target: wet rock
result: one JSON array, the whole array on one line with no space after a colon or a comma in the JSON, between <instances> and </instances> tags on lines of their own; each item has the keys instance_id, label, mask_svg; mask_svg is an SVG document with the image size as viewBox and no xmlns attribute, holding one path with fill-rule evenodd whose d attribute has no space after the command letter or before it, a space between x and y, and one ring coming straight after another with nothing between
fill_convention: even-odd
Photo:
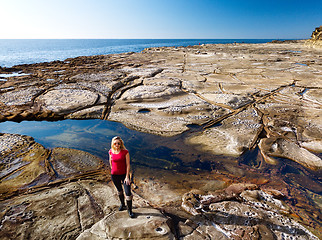
<instances>
[{"instance_id":1,"label":"wet rock","mask_svg":"<svg viewBox=\"0 0 322 240\"><path fill-rule=\"evenodd\" d=\"M228 235L222 232L221 229L218 229L212 225L212 223L204 224L204 222L202 222L192 233L184 236L182 232L181 239L185 240L202 239L211 239L226 240L231 239ZM196 220L199 221L199 220L200 219Z\"/></svg>"},{"instance_id":2,"label":"wet rock","mask_svg":"<svg viewBox=\"0 0 322 240\"><path fill-rule=\"evenodd\" d=\"M280 199L285 197L285 193L284 195L282 192L275 189L267 188L266 190L265 188L261 190L267 193L277 199Z\"/></svg>"},{"instance_id":3,"label":"wet rock","mask_svg":"<svg viewBox=\"0 0 322 240\"><path fill-rule=\"evenodd\" d=\"M295 143L281 138L271 138L267 139L262 139L259 145L261 151L268 155L268 156L279 157L290 159L297 162L302 165L314 170L318 170L322 168L322 159L315 155L311 153L307 150L299 146Z\"/></svg>"},{"instance_id":4,"label":"wet rock","mask_svg":"<svg viewBox=\"0 0 322 240\"><path fill-rule=\"evenodd\" d=\"M99 169L103 164L101 159L90 154L86 152L78 150L66 148L54 148L51 153L49 161L54 169L56 174L60 178L64 178L84 173L88 171Z\"/></svg>"},{"instance_id":5,"label":"wet rock","mask_svg":"<svg viewBox=\"0 0 322 240\"><path fill-rule=\"evenodd\" d=\"M0 194L1 199L6 199L12 196L49 184L54 184L57 179L69 181L83 178L107 180L106 172L106 168L101 159L83 151L65 148L55 148L51 151L45 148L41 144L35 142L31 137L14 134L2 134L0 137L0 143L1 169L0 176L1 180L0 185Z\"/></svg>"},{"instance_id":6,"label":"wet rock","mask_svg":"<svg viewBox=\"0 0 322 240\"><path fill-rule=\"evenodd\" d=\"M93 227L87 230L83 233L77 238L78 240L97 239L165 239L175 239L173 234L170 228L171 226L168 218L164 216L161 212L155 209L147 208L137 208L134 210L135 214L135 218L133 219L129 218L126 211L120 212L113 212L105 217L100 221L96 223Z\"/></svg>"},{"instance_id":7,"label":"wet rock","mask_svg":"<svg viewBox=\"0 0 322 240\"><path fill-rule=\"evenodd\" d=\"M255 184L241 183L237 183L239 184L232 184L225 189L224 188L224 192L228 195L226 196L236 196L247 190L254 190L258 188L259 187Z\"/></svg>"},{"instance_id":8,"label":"wet rock","mask_svg":"<svg viewBox=\"0 0 322 240\"><path fill-rule=\"evenodd\" d=\"M156 181L149 179L136 179L136 184L140 188L136 191L143 197L148 201L155 206L159 206L162 207L168 205L174 205L179 202L180 202L181 198L181 196L180 191L179 191L175 189L171 189L168 185L158 181Z\"/></svg>"},{"instance_id":9,"label":"wet rock","mask_svg":"<svg viewBox=\"0 0 322 240\"><path fill-rule=\"evenodd\" d=\"M211 179L203 179L204 177L209 175L209 171L199 175L193 174L187 174L179 173L175 171L164 170L160 169L157 171L149 169L150 168L140 167L135 170L135 175L134 182L136 187L135 192L147 201L148 201L150 206L153 206L161 208L170 207L176 207L180 208L182 196L187 192L187 189L194 189L193 193L194 191L201 194L205 192L198 189L204 188L208 189L211 188L212 190L217 189L222 189L224 184L222 181L213 181L211 185L208 184Z\"/></svg>"},{"instance_id":10,"label":"wet rock","mask_svg":"<svg viewBox=\"0 0 322 240\"><path fill-rule=\"evenodd\" d=\"M229 200L236 200L236 199L243 191L248 190L253 190L258 188L258 186L254 184L233 184L228 187L222 190L214 191L216 192L211 192L211 191L206 194L204 193L199 190L193 190L184 194L182 197L182 202L181 206L188 212L189 212L194 215L196 215L202 212L203 208L211 203L220 202L220 201Z\"/></svg>"},{"instance_id":11,"label":"wet rock","mask_svg":"<svg viewBox=\"0 0 322 240\"><path fill-rule=\"evenodd\" d=\"M189 235L193 232L196 224L192 224L189 222L188 221L184 223L180 221L178 224L178 229L180 233L180 237L185 237L183 236ZM192 226L189 225L194 225Z\"/></svg>"},{"instance_id":12,"label":"wet rock","mask_svg":"<svg viewBox=\"0 0 322 240\"><path fill-rule=\"evenodd\" d=\"M1 171L0 176L1 180L0 185L0 193L2 198L15 192L22 188L27 188L31 185L35 185L40 184L49 180L52 174L46 170L46 159L49 153L50 152L41 145L37 143L30 137L13 134L4 134L0 136L0 141Z\"/></svg>"},{"instance_id":13,"label":"wet rock","mask_svg":"<svg viewBox=\"0 0 322 240\"><path fill-rule=\"evenodd\" d=\"M312 156L313 160L319 162L316 156L303 148L320 153L322 147L320 137L317 135L321 135L321 117L318 97L315 97L318 91L311 91L311 97L316 99L312 101L305 100L306 97L301 97L308 93L312 90L306 90L295 86L291 88L285 88L280 91L283 95L277 95L268 100L264 103L260 103L256 104L257 109L263 114L263 120L264 128L267 133L267 136L270 140L263 139L259 145L266 161L273 164L277 163L276 159L270 157L275 150L269 150L269 148L277 148L276 144L273 146L278 136L284 137L290 152L285 157L297 162L307 167L313 163L304 164L304 161L299 160L305 155L309 158L308 156ZM270 147L266 146L271 143ZM295 149L301 150L296 152Z\"/></svg>"}]
</instances>

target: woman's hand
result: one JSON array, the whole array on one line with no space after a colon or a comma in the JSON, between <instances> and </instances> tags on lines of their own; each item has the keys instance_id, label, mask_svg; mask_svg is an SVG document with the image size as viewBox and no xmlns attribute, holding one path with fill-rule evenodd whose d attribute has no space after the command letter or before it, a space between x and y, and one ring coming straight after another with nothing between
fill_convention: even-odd
<instances>
[{"instance_id":1,"label":"woman's hand","mask_svg":"<svg viewBox=\"0 0 322 240\"><path fill-rule=\"evenodd\" d=\"M131 183L131 182L128 176L127 175L124 181L126 185L130 185Z\"/></svg>"}]
</instances>

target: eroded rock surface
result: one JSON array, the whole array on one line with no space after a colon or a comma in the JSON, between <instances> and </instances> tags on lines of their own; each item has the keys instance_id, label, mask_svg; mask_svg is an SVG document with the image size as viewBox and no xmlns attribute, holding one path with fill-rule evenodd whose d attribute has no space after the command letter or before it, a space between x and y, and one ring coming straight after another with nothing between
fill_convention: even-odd
<instances>
[{"instance_id":1,"label":"eroded rock surface","mask_svg":"<svg viewBox=\"0 0 322 240\"><path fill-rule=\"evenodd\" d=\"M87 90L67 89L62 89L58 90L53 90L46 93L38 98L37 101L41 102L46 110L61 114L68 113L85 107L94 105L98 99L98 95L92 92Z\"/></svg>"},{"instance_id":2,"label":"eroded rock surface","mask_svg":"<svg viewBox=\"0 0 322 240\"><path fill-rule=\"evenodd\" d=\"M234 178L207 172L183 174L164 170L152 173L142 167L137 171L133 186L135 219L129 218L126 211L122 212L117 211L119 203L117 192L101 162L98 158L88 153L77 150L64 148L55 148L49 151L29 137L13 134L2 134L0 140L11 142L7 148L1 148L2 166L8 166L1 171L0 234L1 239L41 239L45 238L58 239L126 239L130 238L139 239L245 239L280 239L293 237L293 239L319 239L291 217L292 209L278 198L283 198L284 194L274 189L261 189L255 184L231 184ZM180 205L190 214L184 213L179 209ZM187 190L197 188L201 190L192 190L186 194ZM257 180L262 184L268 182L263 180Z\"/></svg>"},{"instance_id":3,"label":"eroded rock surface","mask_svg":"<svg viewBox=\"0 0 322 240\"><path fill-rule=\"evenodd\" d=\"M134 193L134 211L136 215L136 219L130 219L126 211L118 212L119 201L116 189L113 184L109 181L110 177L102 161L97 157L83 151L65 148L55 148L51 150L46 149L30 137L13 134L2 134L0 138L1 170L0 195L1 199L0 206L0 239L77 239L93 239L101 237L101 239L126 239L130 237L138 239L174 239L173 228L170 219L157 210L151 207L146 200ZM100 236L103 231L106 238Z\"/></svg>"},{"instance_id":4,"label":"eroded rock surface","mask_svg":"<svg viewBox=\"0 0 322 240\"><path fill-rule=\"evenodd\" d=\"M159 211L155 209L147 208L135 208L135 219L129 219L127 212L113 212L105 217L100 221L96 223L93 227L87 230L78 237L77 240L88 240L95 239L99 240L112 239L175 239L173 233L172 233L168 223L171 220L166 217Z\"/></svg>"},{"instance_id":5,"label":"eroded rock surface","mask_svg":"<svg viewBox=\"0 0 322 240\"><path fill-rule=\"evenodd\" d=\"M287 181L306 185L306 191L319 203L319 185L307 177L308 171L321 171L321 158L317 153L322 153L321 89L322 63L320 50L306 47L302 41L260 44L224 44L174 48L170 47L147 49L140 53L129 53L101 56L80 57L63 61L0 68L0 73L20 72L0 80L0 121L46 120L99 118L121 122L131 128L144 132L166 136L175 136L187 131L191 126L198 125L203 130L197 130L187 137L187 142L198 148L216 154L239 156L247 149L259 147L259 153L268 164L277 164L287 158L304 166L298 174L286 170ZM10 134L0 134L1 176L0 190L1 196L1 239L11 235L14 239L39 238L99 239L124 238L130 236L167 239L178 237L185 239L243 239L304 239L317 239L294 219L310 221L311 227L319 224L320 214L298 216L286 205L255 185L234 185L222 190L233 182L245 181L244 174L255 169L225 164L226 172L215 179L216 171L208 172L204 180L189 176L183 180L158 179L149 177L137 177L136 184L135 207L138 211L139 226L123 213L114 212L118 204L116 193L112 186L96 182L110 180L100 159L87 153L66 148L46 149L29 137ZM183 220L173 226L163 214L150 206L166 209ZM304 210L309 199L299 194L297 199L290 197L286 200ZM120 221L111 221L112 217L120 219L126 228L119 231L112 227ZM183 194L183 208L194 216L184 214L177 209ZM149 237L145 231L135 232L129 230L149 226ZM282 167L271 171L272 176L279 171L284 174ZM184 193L194 187L204 191ZM256 182L263 184L269 180L259 178ZM277 186L285 184L281 180ZM261 172L265 178L267 172ZM291 189L282 189L287 193ZM234 178L232 172L239 177Z\"/></svg>"},{"instance_id":6,"label":"eroded rock surface","mask_svg":"<svg viewBox=\"0 0 322 240\"><path fill-rule=\"evenodd\" d=\"M89 192L83 187L77 183L73 183L59 188L54 188L35 194L28 195L17 198L13 200L15 202L1 202L2 213L1 220L1 238L4 239L7 235L11 239L43 239L47 238L56 239L75 239L83 229L92 225L103 217L104 213L100 206L92 200ZM16 227L18 224L19 228Z\"/></svg>"},{"instance_id":7,"label":"eroded rock surface","mask_svg":"<svg viewBox=\"0 0 322 240\"><path fill-rule=\"evenodd\" d=\"M203 150L212 152L218 155L226 155L239 156L243 153L245 149L251 148L262 130L261 115L254 109L248 109L237 114L222 121L220 126L210 128L198 134L187 139L187 142L191 144L199 144Z\"/></svg>"},{"instance_id":8,"label":"eroded rock surface","mask_svg":"<svg viewBox=\"0 0 322 240\"><path fill-rule=\"evenodd\" d=\"M47 159L49 151L39 144L34 141L31 137L14 134L2 134L0 137L0 157L1 169L0 180L1 178L0 189L1 199L5 195L24 187L26 188L30 185L43 182L48 182L52 175L52 174L48 169Z\"/></svg>"},{"instance_id":9,"label":"eroded rock surface","mask_svg":"<svg viewBox=\"0 0 322 240\"><path fill-rule=\"evenodd\" d=\"M0 203L1 213L0 218L1 225L0 238L3 239L75 239L126 239L130 237L138 239L142 238L149 239L173 239L173 235L170 229L171 225L170 220L157 210L149 207L140 196L135 195L134 200L134 211L137 216L135 219L130 219L126 211L122 212L117 211L119 203L117 193L112 184L100 183L90 180L82 180L74 183L63 183L58 186L45 189L38 191L37 194L26 194Z\"/></svg>"},{"instance_id":10,"label":"eroded rock surface","mask_svg":"<svg viewBox=\"0 0 322 240\"><path fill-rule=\"evenodd\" d=\"M173 136L184 132L194 125L204 126L206 130L193 136L187 141L197 146L201 144L204 148L217 154L240 156L247 148L256 146L262 138L285 136L289 143L284 150L292 153L294 144L311 151L321 153L321 81L322 75L321 50L306 47L302 41L259 44L223 44L173 48L169 47L147 49L140 53L129 53L101 56L81 57L48 63L16 66L11 70L2 67L1 71L27 73L8 77L1 81L0 98L0 121L10 120L19 121L26 119L47 119L52 120L66 118L98 118L118 121L133 129L163 136ZM321 169L321 159L309 164L297 160L301 157L294 152L286 157L312 169ZM265 152L267 148L261 148L263 154L272 156L271 152ZM273 163L279 160L266 158L268 163Z\"/></svg>"},{"instance_id":11,"label":"eroded rock surface","mask_svg":"<svg viewBox=\"0 0 322 240\"><path fill-rule=\"evenodd\" d=\"M251 184L234 184L223 190L203 195L195 191L189 192L183 196L182 207L195 216L179 224L181 231L180 235L182 239L319 239L309 231L291 218L286 215L290 213L290 209L281 201L270 194L258 189L257 185Z\"/></svg>"},{"instance_id":12,"label":"eroded rock surface","mask_svg":"<svg viewBox=\"0 0 322 240\"><path fill-rule=\"evenodd\" d=\"M260 149L264 152L263 155L267 162L273 162L275 161L269 157L272 156L290 159L294 160L300 164L305 166L314 170L322 168L322 163L321 159L317 156L311 153L306 149L299 146L295 143L288 141L284 139L278 138L276 139L271 138L267 139L262 139L259 144Z\"/></svg>"},{"instance_id":13,"label":"eroded rock surface","mask_svg":"<svg viewBox=\"0 0 322 240\"><path fill-rule=\"evenodd\" d=\"M30 188L36 188L44 185L51 184L58 180L63 181L67 179L72 180L90 177L93 179L106 179L106 168L101 159L83 151L65 148L54 148L52 151L47 149L30 137L14 134L1 134L0 139L1 172L0 175L1 180L0 185L0 198L5 199L13 195L30 190Z\"/></svg>"}]
</instances>

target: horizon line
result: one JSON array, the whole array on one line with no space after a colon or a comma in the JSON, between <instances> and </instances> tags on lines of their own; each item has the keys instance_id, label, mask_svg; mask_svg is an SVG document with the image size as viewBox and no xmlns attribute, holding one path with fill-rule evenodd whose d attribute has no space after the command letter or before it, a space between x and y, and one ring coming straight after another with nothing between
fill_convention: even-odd
<instances>
[{"instance_id":1,"label":"horizon line","mask_svg":"<svg viewBox=\"0 0 322 240\"><path fill-rule=\"evenodd\" d=\"M302 40L311 39L309 38L0 38L0 40L255 40L253 39L260 40L273 40L271 39L278 40Z\"/></svg>"}]
</instances>

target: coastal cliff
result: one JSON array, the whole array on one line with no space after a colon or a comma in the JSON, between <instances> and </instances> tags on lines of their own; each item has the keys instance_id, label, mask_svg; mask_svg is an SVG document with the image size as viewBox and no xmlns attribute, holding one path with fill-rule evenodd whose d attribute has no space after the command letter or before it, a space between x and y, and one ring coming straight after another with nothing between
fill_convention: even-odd
<instances>
[{"instance_id":1,"label":"coastal cliff","mask_svg":"<svg viewBox=\"0 0 322 240\"><path fill-rule=\"evenodd\" d=\"M128 239L317 239L321 237L320 184L314 181L321 171L322 133L321 116L322 63L321 50L304 46L302 42L295 42L256 44L224 44L175 47L149 48L140 53L129 53L72 58L60 61L0 68L2 79L0 83L0 121L87 119L97 119L117 121L134 130L170 138L185 134L185 142L192 149L199 149L216 157L208 164L207 170L201 167L203 163L199 155L194 155L195 159L186 165L186 169L153 166L147 161L136 170L134 181L134 211L137 215L135 219L129 219L125 213L117 211L117 194L110 180L109 169L98 157L83 151L66 148L47 149L30 137L18 134L0 133L1 178L0 189L1 199L0 208L1 230L0 239ZM232 164L224 161L225 156L236 157ZM255 158L247 157L255 153Z\"/></svg>"},{"instance_id":2,"label":"coastal cliff","mask_svg":"<svg viewBox=\"0 0 322 240\"><path fill-rule=\"evenodd\" d=\"M311 39L307 40L306 44L309 46L313 47L322 48L322 26L318 27L312 32Z\"/></svg>"}]
</instances>

